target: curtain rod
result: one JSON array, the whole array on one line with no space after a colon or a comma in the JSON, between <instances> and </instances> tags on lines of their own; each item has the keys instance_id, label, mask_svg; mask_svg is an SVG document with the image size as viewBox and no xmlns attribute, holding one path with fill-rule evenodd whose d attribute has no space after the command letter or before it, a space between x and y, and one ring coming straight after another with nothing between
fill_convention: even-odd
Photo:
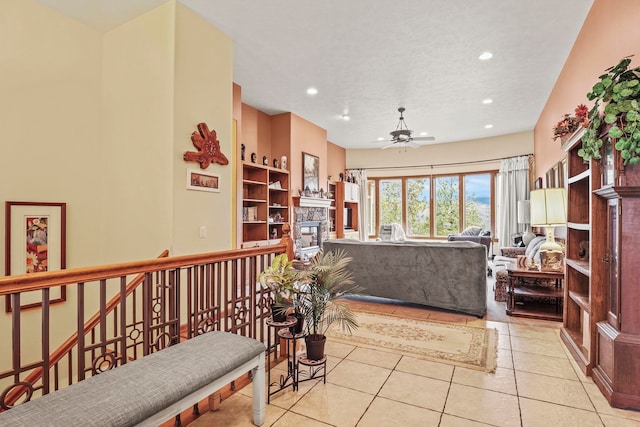
<instances>
[{"instance_id":1,"label":"curtain rod","mask_svg":"<svg viewBox=\"0 0 640 427\"><path fill-rule=\"evenodd\" d=\"M492 162L513 158L527 156L532 156L534 155L531 153L515 156L498 158L464 162L460 162L446 163L426 165L404 166L382 166L378 167L356 168L347 168L347 170L381 170L404 169L413 169L430 168L447 166L451 166L473 164L487 163Z\"/></svg>"}]
</instances>

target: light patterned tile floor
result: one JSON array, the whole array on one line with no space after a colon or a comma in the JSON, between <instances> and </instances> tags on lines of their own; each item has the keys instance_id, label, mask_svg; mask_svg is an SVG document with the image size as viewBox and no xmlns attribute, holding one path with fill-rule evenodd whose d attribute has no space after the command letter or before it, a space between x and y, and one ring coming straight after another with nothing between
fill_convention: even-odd
<instances>
[{"instance_id":1,"label":"light patterned tile floor","mask_svg":"<svg viewBox=\"0 0 640 427\"><path fill-rule=\"evenodd\" d=\"M374 299L358 299L351 302L357 310L495 328L499 331L498 352L498 368L494 374L412 358L387 352L327 341L326 352L328 356L326 385L321 380L302 383L298 391L286 389L272 397L272 404L267 406L265 426L356 426L360 427L409 426L466 427L483 426L560 427L565 426L640 427L640 412L611 408L592 380L578 371L559 338L560 323L509 317L504 314L504 303L489 301L486 319ZM218 411L205 413L190 426L251 426L251 387L246 387L222 403ZM275 366L273 373L279 375L284 371L282 365Z\"/></svg>"}]
</instances>

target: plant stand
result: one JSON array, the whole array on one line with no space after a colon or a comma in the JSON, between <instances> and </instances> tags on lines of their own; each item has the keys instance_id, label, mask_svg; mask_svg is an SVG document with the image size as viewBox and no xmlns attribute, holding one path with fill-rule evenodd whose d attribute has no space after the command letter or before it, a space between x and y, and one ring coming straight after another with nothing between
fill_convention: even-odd
<instances>
[{"instance_id":1,"label":"plant stand","mask_svg":"<svg viewBox=\"0 0 640 427\"><path fill-rule=\"evenodd\" d=\"M267 332L267 373L268 395L267 403L270 403L270 397L275 394L290 386L295 390L298 390L297 373L297 363L295 359L297 339L304 337L305 333L292 334L289 329L297 323L297 319L292 316L288 316L285 322L274 322L271 317L265 322L269 328ZM271 382L271 354L273 351L273 362L277 361L278 355L278 341L284 341L286 345L287 375L282 375L275 381ZM274 344L271 343L272 333L274 336Z\"/></svg>"},{"instance_id":2,"label":"plant stand","mask_svg":"<svg viewBox=\"0 0 640 427\"><path fill-rule=\"evenodd\" d=\"M318 378L322 378L324 383L326 384L326 365L327 359L326 354L322 359L318 360L311 360L307 358L307 354L303 353L298 356L298 364L305 366L305 368L297 367L297 377L296 382L298 383ZM302 379L301 377L307 377Z\"/></svg>"}]
</instances>

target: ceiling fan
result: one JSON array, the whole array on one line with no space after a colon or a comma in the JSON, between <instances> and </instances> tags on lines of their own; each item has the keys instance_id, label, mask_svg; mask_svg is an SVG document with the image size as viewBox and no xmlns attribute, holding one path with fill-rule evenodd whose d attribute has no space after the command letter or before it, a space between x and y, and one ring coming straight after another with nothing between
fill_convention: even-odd
<instances>
[{"instance_id":1,"label":"ceiling fan","mask_svg":"<svg viewBox=\"0 0 640 427\"><path fill-rule=\"evenodd\" d=\"M411 147L415 148L421 146L415 142L426 141L433 141L436 139L432 136L416 137L411 137L413 131L409 130L404 120L403 114L405 110L404 106L397 109L400 114L399 122L395 130L390 132L391 139L380 141L374 141L377 142L382 142L389 143L381 149L394 148Z\"/></svg>"}]
</instances>

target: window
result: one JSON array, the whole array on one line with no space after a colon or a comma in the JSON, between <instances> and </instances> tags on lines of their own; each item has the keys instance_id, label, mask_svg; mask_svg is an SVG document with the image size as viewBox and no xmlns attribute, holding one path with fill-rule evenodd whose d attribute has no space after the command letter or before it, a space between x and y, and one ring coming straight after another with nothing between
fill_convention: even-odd
<instances>
[{"instance_id":1,"label":"window","mask_svg":"<svg viewBox=\"0 0 640 427\"><path fill-rule=\"evenodd\" d=\"M379 181L380 190L379 199L380 224L402 223L402 180L400 179L386 179Z\"/></svg>"},{"instance_id":2,"label":"window","mask_svg":"<svg viewBox=\"0 0 640 427\"><path fill-rule=\"evenodd\" d=\"M436 227L435 236L446 236L449 234L455 234L459 232L459 180L458 176L435 177L435 223Z\"/></svg>"},{"instance_id":3,"label":"window","mask_svg":"<svg viewBox=\"0 0 640 427\"><path fill-rule=\"evenodd\" d=\"M367 199L368 207L368 229L367 231L368 235L373 235L377 234L376 225L376 182L369 179L366 183Z\"/></svg>"},{"instance_id":4,"label":"window","mask_svg":"<svg viewBox=\"0 0 640 427\"><path fill-rule=\"evenodd\" d=\"M484 231L492 231L495 227L495 208L490 201L497 200L495 195L497 171L491 171L465 174L383 178L373 178L367 181L367 188L369 204L369 236L375 237L381 224L400 223L410 238L442 238L450 234L456 234L467 227L473 225L482 227Z\"/></svg>"},{"instance_id":5,"label":"window","mask_svg":"<svg viewBox=\"0 0 640 427\"><path fill-rule=\"evenodd\" d=\"M431 234L430 229L430 200L431 188L430 190L431 180L427 176L420 178L408 178L406 190L407 212L407 228L406 232L408 235L421 236L428 236Z\"/></svg>"},{"instance_id":6,"label":"window","mask_svg":"<svg viewBox=\"0 0 640 427\"><path fill-rule=\"evenodd\" d=\"M473 174L465 175L464 180L464 222L463 229L472 226L480 226L486 231L491 231L491 175L486 173L484 174Z\"/></svg>"}]
</instances>

